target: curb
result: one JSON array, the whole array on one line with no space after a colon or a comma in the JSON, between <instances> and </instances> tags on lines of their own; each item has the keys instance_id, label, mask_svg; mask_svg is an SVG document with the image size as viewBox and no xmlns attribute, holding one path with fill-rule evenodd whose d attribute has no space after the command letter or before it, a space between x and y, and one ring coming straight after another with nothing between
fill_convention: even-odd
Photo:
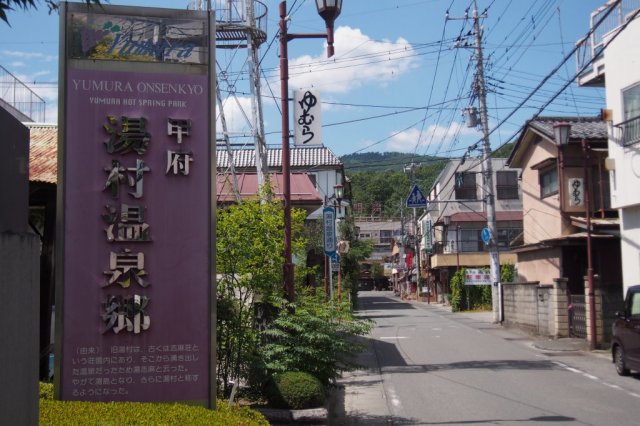
<instances>
[{"instance_id":1,"label":"curb","mask_svg":"<svg viewBox=\"0 0 640 426\"><path fill-rule=\"evenodd\" d=\"M326 408L319 408L294 410L284 409L260 408L256 409L258 411L272 423L278 424L287 423L301 423L324 424L326 423L328 416L328 412Z\"/></svg>"}]
</instances>

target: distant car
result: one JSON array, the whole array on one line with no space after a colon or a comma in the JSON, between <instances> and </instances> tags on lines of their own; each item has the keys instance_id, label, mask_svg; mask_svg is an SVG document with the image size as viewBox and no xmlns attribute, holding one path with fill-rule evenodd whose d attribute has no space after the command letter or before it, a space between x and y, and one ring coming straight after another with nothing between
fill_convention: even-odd
<instances>
[{"instance_id":1,"label":"distant car","mask_svg":"<svg viewBox=\"0 0 640 426\"><path fill-rule=\"evenodd\" d=\"M616 319L613 325L612 357L617 373L622 376L626 376L630 374L630 370L640 371L640 285L636 285L628 289L624 304L624 311L620 312L616 312Z\"/></svg>"}]
</instances>

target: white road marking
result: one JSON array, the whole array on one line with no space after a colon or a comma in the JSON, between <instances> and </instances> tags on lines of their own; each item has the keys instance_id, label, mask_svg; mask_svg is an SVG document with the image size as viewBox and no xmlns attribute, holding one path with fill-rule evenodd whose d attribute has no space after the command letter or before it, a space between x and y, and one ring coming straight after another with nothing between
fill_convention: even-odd
<instances>
[{"instance_id":1,"label":"white road marking","mask_svg":"<svg viewBox=\"0 0 640 426\"><path fill-rule=\"evenodd\" d=\"M633 397L640 399L640 394L635 393L627 391L618 385L612 384L602 380L598 377L587 373L578 369L570 367L563 363L557 361L553 361L553 363L566 370L570 372L576 373L586 378L596 381L605 386L622 391Z\"/></svg>"}]
</instances>

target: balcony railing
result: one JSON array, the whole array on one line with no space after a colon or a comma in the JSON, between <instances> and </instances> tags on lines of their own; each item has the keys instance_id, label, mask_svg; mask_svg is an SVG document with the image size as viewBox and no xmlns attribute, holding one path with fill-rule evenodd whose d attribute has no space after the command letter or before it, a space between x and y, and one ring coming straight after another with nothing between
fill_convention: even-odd
<instances>
[{"instance_id":1,"label":"balcony railing","mask_svg":"<svg viewBox=\"0 0 640 426\"><path fill-rule=\"evenodd\" d=\"M579 72L593 59L598 57L602 54L604 47L605 37L623 25L628 18L630 13L640 8L640 0L622 0L618 5L614 6L609 2L598 9L591 14L590 23L590 27L595 29L590 36L578 41L578 49L576 52L576 57L577 71ZM588 68L582 71L581 75L587 75L593 71L592 64ZM605 15L604 21L595 28ZM615 8L607 15L611 8Z\"/></svg>"},{"instance_id":2,"label":"balcony railing","mask_svg":"<svg viewBox=\"0 0 640 426\"><path fill-rule=\"evenodd\" d=\"M34 122L39 122L41 123L45 121L45 101L21 81L7 70L0 65L0 103L4 102Z\"/></svg>"},{"instance_id":3,"label":"balcony railing","mask_svg":"<svg viewBox=\"0 0 640 426\"><path fill-rule=\"evenodd\" d=\"M623 146L630 146L636 144L640 142L640 116L638 116L627 120L616 125L616 127L620 129L621 141Z\"/></svg>"}]
</instances>

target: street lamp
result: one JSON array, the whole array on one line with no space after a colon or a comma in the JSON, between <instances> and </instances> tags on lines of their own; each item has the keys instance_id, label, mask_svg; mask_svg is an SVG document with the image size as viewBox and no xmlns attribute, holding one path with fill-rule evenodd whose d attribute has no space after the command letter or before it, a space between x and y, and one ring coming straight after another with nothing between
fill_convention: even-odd
<instances>
[{"instance_id":1,"label":"street lamp","mask_svg":"<svg viewBox=\"0 0 640 426\"><path fill-rule=\"evenodd\" d=\"M555 142L558 148L559 170L558 176L559 184L560 210L562 218L562 215L564 204L564 147L568 145L570 136L571 124L567 122L561 122L553 124Z\"/></svg>"},{"instance_id":2,"label":"street lamp","mask_svg":"<svg viewBox=\"0 0 640 426\"><path fill-rule=\"evenodd\" d=\"M338 212L341 213L341 202L344 197L344 186L341 184L336 184L334 187L334 195L337 202Z\"/></svg>"},{"instance_id":3,"label":"street lamp","mask_svg":"<svg viewBox=\"0 0 640 426\"><path fill-rule=\"evenodd\" d=\"M288 41L298 38L326 38L328 45L327 52L329 58L334 55L333 41L333 25L335 20L341 12L342 0L316 0L317 11L325 21L327 29L326 33L298 34L289 34L287 30L287 7L286 0L282 0L279 5L280 61L281 101L282 119L281 123L282 133L282 163L283 185L284 213L284 263L283 268L284 288L288 302L293 302L295 297L294 281L291 248L291 198L290 175L289 127L288 68Z\"/></svg>"},{"instance_id":4,"label":"street lamp","mask_svg":"<svg viewBox=\"0 0 640 426\"><path fill-rule=\"evenodd\" d=\"M584 161L583 165L584 171L584 181L583 186L586 224L587 232L587 272L588 292L590 316L590 350L595 349L596 343L596 327L593 273L592 255L590 197L589 193L590 189L589 181L590 177L589 169L590 165L589 150L586 139L582 139L581 144ZM558 146L559 150L559 162L561 173L559 188L559 193L561 198L560 205L561 213L564 199L564 181L563 170L564 166L563 147L568 145L571 127L571 123L562 122L554 124L554 132L555 142Z\"/></svg>"}]
</instances>

